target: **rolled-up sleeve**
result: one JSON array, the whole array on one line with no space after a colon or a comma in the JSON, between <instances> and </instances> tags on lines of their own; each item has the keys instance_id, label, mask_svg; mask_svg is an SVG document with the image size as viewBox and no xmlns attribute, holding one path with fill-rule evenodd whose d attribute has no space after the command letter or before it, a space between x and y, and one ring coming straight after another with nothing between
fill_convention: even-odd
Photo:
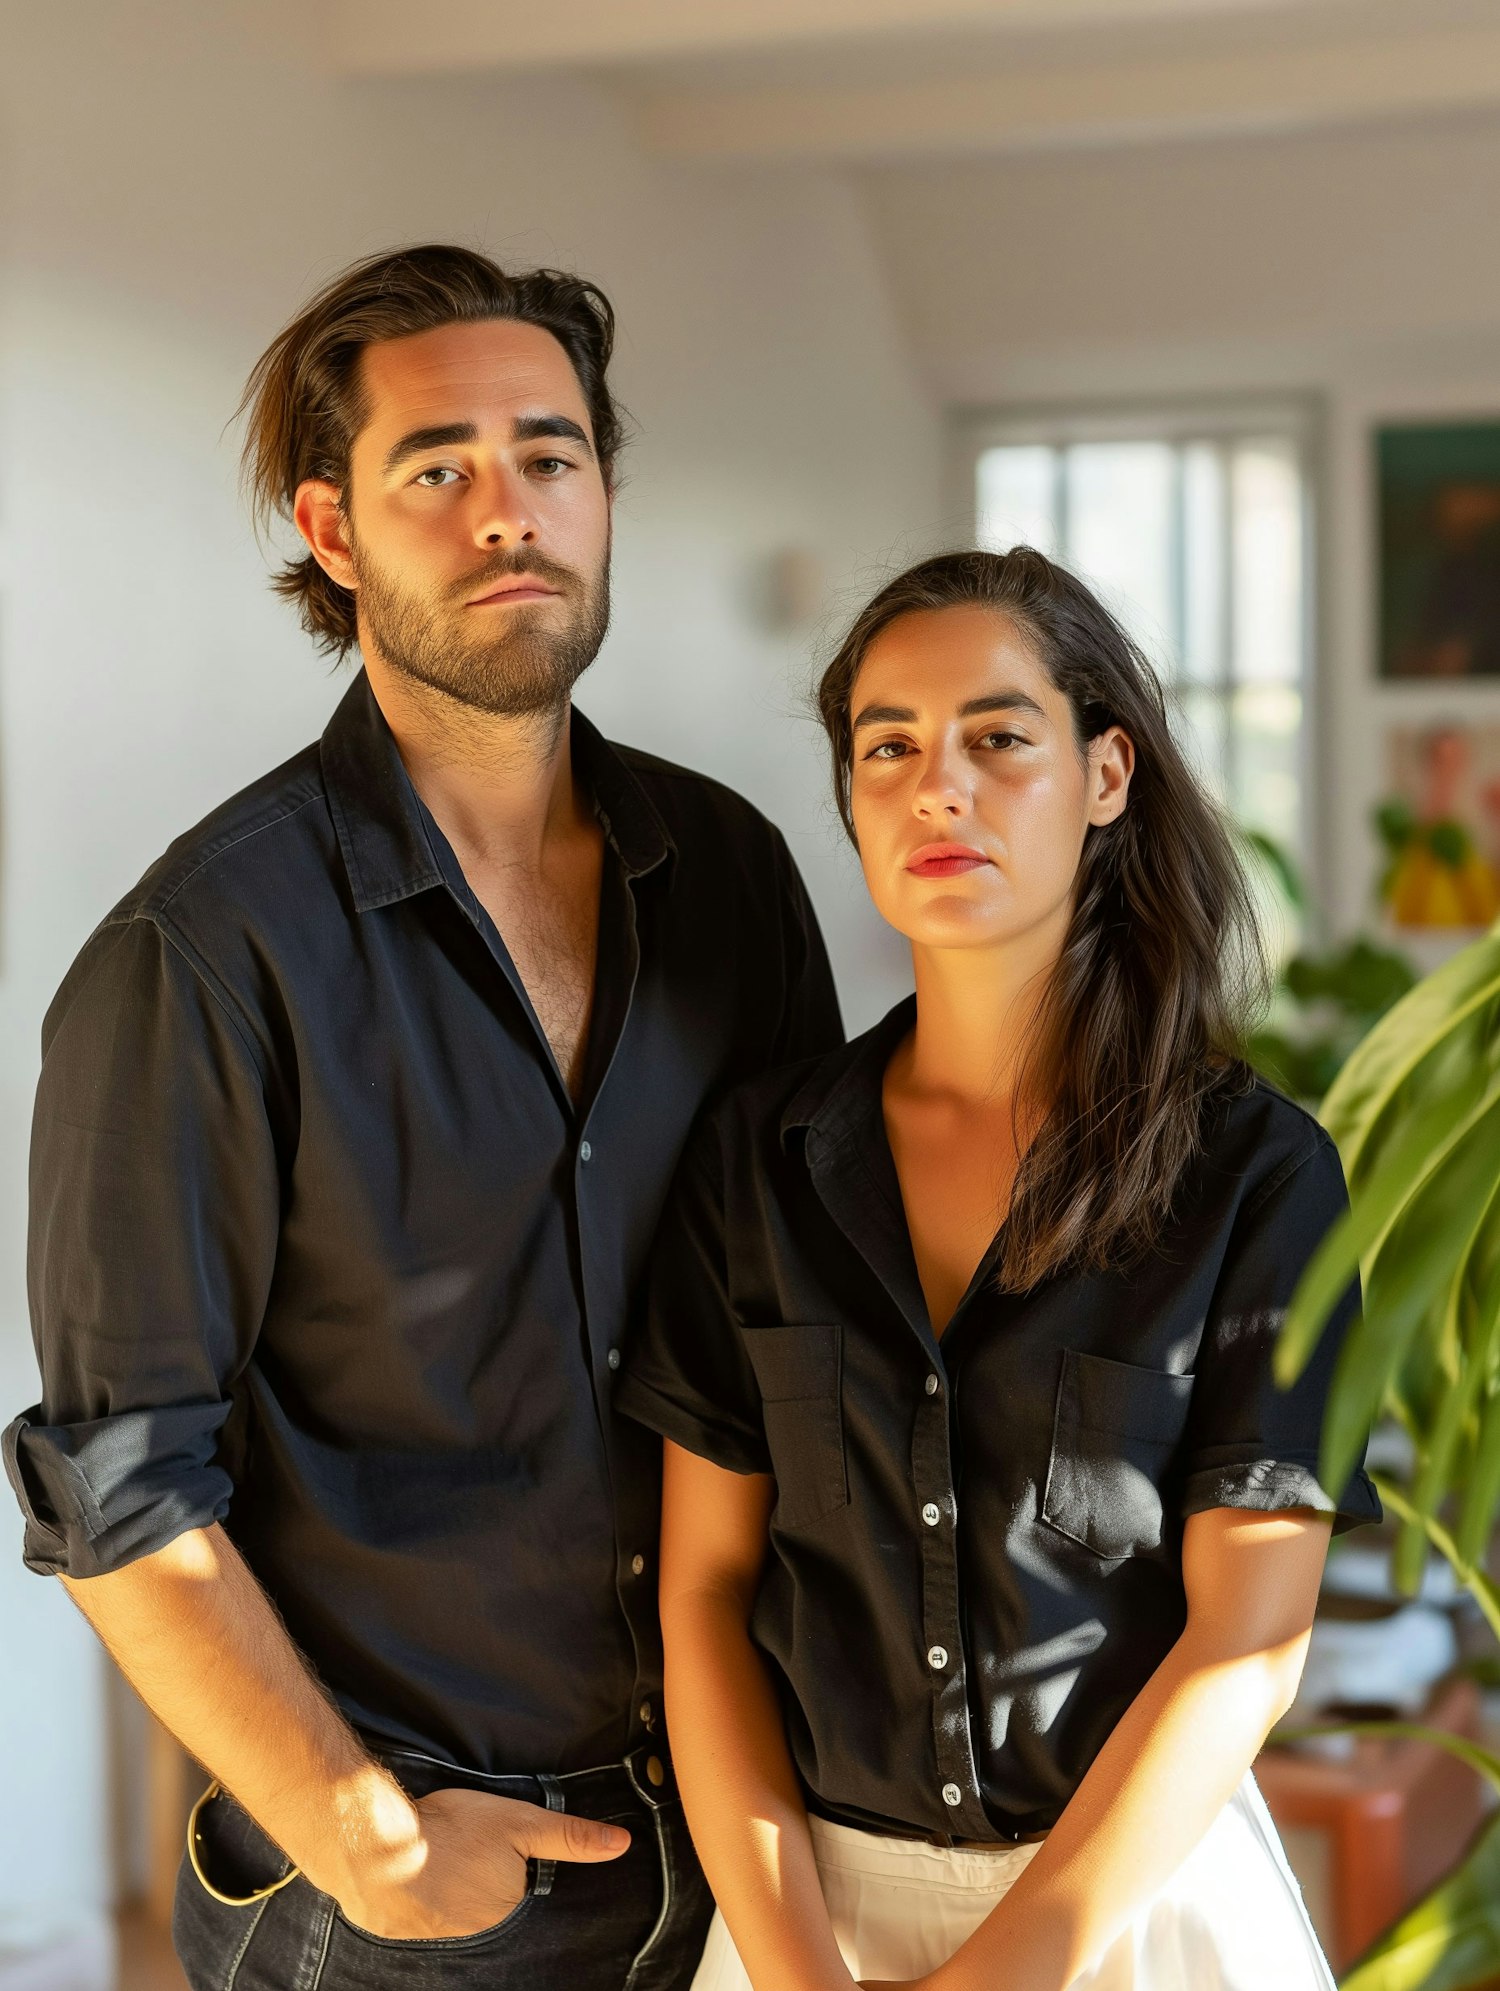
<instances>
[{"instance_id":1,"label":"rolled-up sleeve","mask_svg":"<svg viewBox=\"0 0 1500 1991\"><path fill-rule=\"evenodd\" d=\"M218 1452L236 1381L254 1349L271 1281L279 1226L279 1172L267 1108L263 1058L249 1025L203 963L154 919L139 916L110 923L92 937L46 1017L32 1144L28 1278L43 1398L4 1432L4 1464L25 1516L24 1560L35 1571L86 1578L118 1568L226 1515L233 1487Z\"/></svg>"},{"instance_id":2,"label":"rolled-up sleeve","mask_svg":"<svg viewBox=\"0 0 1500 1991\"><path fill-rule=\"evenodd\" d=\"M1200 1346L1188 1423L1183 1512L1227 1506L1266 1511L1306 1507L1331 1514L1336 1532L1382 1517L1379 1498L1362 1469L1342 1488L1325 1487L1317 1474L1321 1433L1335 1363L1360 1302L1357 1282L1347 1291L1303 1372L1290 1390L1279 1389L1272 1374L1272 1356L1289 1301L1306 1266L1348 1201L1340 1160L1332 1141L1318 1134L1311 1145L1278 1166L1271 1178L1247 1198L1234 1227Z\"/></svg>"}]
</instances>

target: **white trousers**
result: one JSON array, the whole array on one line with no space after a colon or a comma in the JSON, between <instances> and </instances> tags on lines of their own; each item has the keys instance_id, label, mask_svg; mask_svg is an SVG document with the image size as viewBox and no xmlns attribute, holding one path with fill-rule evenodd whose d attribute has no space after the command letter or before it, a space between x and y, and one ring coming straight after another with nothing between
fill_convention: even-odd
<instances>
[{"instance_id":1,"label":"white trousers","mask_svg":"<svg viewBox=\"0 0 1500 1991\"><path fill-rule=\"evenodd\" d=\"M1250 1774L1237 1792L1169 1882L1143 1907L1096 1965L1073 1981L1077 1991L1309 1991L1336 1990L1271 1819ZM813 1818L809 1821L823 1889L843 1958L856 1980L917 1978L947 1960L1004 1896L1039 1848L1037 1844L991 1849L941 1849L919 1841L894 1839ZM753 1991L720 1914L715 1916L692 1991Z\"/></svg>"}]
</instances>

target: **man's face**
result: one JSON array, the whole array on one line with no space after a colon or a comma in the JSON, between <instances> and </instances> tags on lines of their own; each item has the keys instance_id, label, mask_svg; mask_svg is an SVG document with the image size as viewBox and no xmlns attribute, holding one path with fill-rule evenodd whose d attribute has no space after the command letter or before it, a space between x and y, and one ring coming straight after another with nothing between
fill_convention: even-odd
<instances>
[{"instance_id":1,"label":"man's face","mask_svg":"<svg viewBox=\"0 0 1500 1991\"><path fill-rule=\"evenodd\" d=\"M590 414L571 362L553 335L529 323L492 321L447 327L369 346L361 359L366 420L353 445L347 488L307 483L298 492L297 523L326 571L354 592L362 647L405 676L488 713L519 715L557 712L602 645L609 613L610 496L594 452Z\"/></svg>"}]
</instances>

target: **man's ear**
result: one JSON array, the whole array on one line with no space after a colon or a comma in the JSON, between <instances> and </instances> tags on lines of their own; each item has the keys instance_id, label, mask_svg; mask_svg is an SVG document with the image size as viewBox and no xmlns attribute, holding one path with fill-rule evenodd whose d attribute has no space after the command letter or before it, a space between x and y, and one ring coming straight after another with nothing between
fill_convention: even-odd
<instances>
[{"instance_id":1,"label":"man's ear","mask_svg":"<svg viewBox=\"0 0 1500 1991\"><path fill-rule=\"evenodd\" d=\"M1134 743L1119 726L1110 726L1106 732L1090 742L1088 760L1090 789L1088 819L1091 825L1101 826L1114 822L1124 812L1135 761Z\"/></svg>"},{"instance_id":2,"label":"man's ear","mask_svg":"<svg viewBox=\"0 0 1500 1991\"><path fill-rule=\"evenodd\" d=\"M352 592L357 586L339 488L327 480L309 479L298 486L292 515L297 528L320 567L340 586Z\"/></svg>"}]
</instances>

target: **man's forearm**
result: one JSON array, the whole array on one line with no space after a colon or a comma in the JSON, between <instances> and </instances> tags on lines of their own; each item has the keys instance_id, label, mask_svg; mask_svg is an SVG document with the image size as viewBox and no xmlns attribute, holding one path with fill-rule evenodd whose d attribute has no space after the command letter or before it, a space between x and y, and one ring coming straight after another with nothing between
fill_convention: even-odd
<instances>
[{"instance_id":1,"label":"man's forearm","mask_svg":"<svg viewBox=\"0 0 1500 1991\"><path fill-rule=\"evenodd\" d=\"M832 1991L852 1983L834 1940L811 1846L805 1806L786 1744L781 1714L764 1667L747 1634L743 1602L729 1594L707 1591L663 1601L667 1657L666 1698L678 1778L699 1856L753 1983L783 1991Z\"/></svg>"},{"instance_id":2,"label":"man's forearm","mask_svg":"<svg viewBox=\"0 0 1500 1991\"><path fill-rule=\"evenodd\" d=\"M221 1528L185 1533L166 1548L112 1573L78 1582L64 1579L67 1589L143 1700L195 1758L220 1781L313 1883L348 1905L372 1881L398 1881L422 1856L417 1812L393 1778L372 1759L312 1674L269 1600Z\"/></svg>"}]
</instances>

